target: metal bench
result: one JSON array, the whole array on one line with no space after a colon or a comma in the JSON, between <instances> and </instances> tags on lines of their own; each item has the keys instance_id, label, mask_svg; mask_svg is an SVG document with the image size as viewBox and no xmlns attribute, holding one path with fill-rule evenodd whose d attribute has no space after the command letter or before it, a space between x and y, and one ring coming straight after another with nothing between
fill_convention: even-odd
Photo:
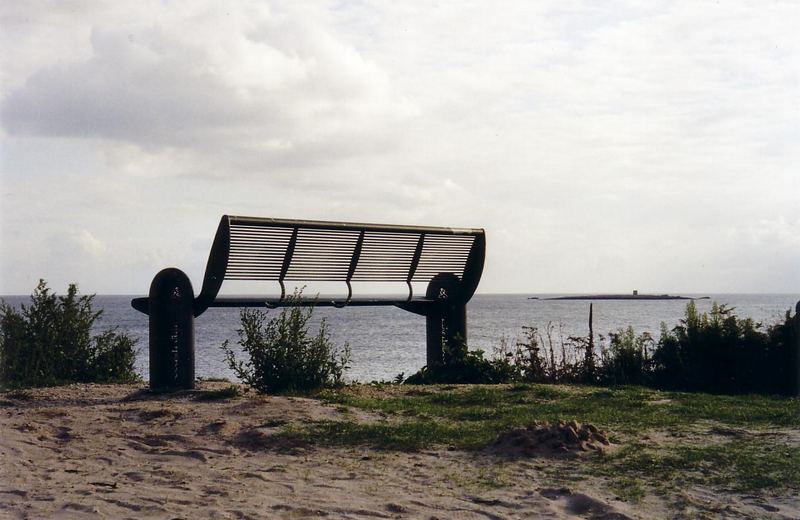
<instances>
[{"instance_id":1,"label":"metal bench","mask_svg":"<svg viewBox=\"0 0 800 520\"><path fill-rule=\"evenodd\" d=\"M276 307L291 304L294 288L306 283L339 282L342 297L325 299L302 297L300 305L335 306L392 305L426 317L427 364L431 366L442 363L442 345L467 340L466 304L475 292L483 270L485 254L485 234L483 229L404 226L226 216L222 216L209 256L201 290L196 299L189 278L177 268L164 269L154 277L148 297L132 299L132 307L149 315L150 384L152 388L192 388L194 384L194 319L210 307ZM359 295L354 287L383 285L403 286L403 294L386 298L372 294ZM230 286L239 283L257 284L264 294L241 296L220 293L227 282ZM413 289L424 285L424 292ZM287 283L294 284L290 293ZM274 295L267 294L272 286Z\"/></svg>"}]
</instances>

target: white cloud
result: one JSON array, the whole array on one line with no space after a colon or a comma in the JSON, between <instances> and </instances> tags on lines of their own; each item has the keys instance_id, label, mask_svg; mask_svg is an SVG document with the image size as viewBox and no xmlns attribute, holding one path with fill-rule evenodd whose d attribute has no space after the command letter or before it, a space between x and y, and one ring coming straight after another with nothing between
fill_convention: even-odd
<instances>
[{"instance_id":1,"label":"white cloud","mask_svg":"<svg viewBox=\"0 0 800 520\"><path fill-rule=\"evenodd\" d=\"M97 259L102 258L107 248L106 244L98 239L87 230L84 229L73 237L73 239L80 248L85 254Z\"/></svg>"},{"instance_id":2,"label":"white cloud","mask_svg":"<svg viewBox=\"0 0 800 520\"><path fill-rule=\"evenodd\" d=\"M90 55L81 61L47 63L31 74L22 85L11 89L2 104L3 127L13 135L102 139L139 146L146 161L153 155L169 162L186 151L214 164L236 159L232 174L272 165L297 166L325 163L354 154L367 153L390 146L392 128L414 113L413 106L396 95L384 73L312 20L273 14L268 8L249 6L237 11L215 6L196 8L184 3L179 8L148 6L157 21L149 24L140 19L118 24L88 19ZM208 168L202 173L211 174L220 170Z\"/></svg>"}]
</instances>

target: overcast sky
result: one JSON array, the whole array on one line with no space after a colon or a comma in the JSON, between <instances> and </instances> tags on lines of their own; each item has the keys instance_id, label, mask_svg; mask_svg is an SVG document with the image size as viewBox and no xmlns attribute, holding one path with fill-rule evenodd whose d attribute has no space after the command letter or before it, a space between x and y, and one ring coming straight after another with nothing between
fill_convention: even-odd
<instances>
[{"instance_id":1,"label":"overcast sky","mask_svg":"<svg viewBox=\"0 0 800 520\"><path fill-rule=\"evenodd\" d=\"M186 270L198 291L213 234L221 214L486 228L487 262L479 292L800 292L800 2L633 2L522 1L518 2L307 2L39 1L3 2L0 26L0 116L2 123L2 206L0 294L29 294L40 277L62 292L72 280L85 292L145 294L155 272L170 265Z\"/></svg>"}]
</instances>

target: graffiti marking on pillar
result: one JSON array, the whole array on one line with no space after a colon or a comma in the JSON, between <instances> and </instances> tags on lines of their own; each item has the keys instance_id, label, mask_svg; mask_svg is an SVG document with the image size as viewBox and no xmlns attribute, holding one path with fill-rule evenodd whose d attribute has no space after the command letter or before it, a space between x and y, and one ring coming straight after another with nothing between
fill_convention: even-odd
<instances>
[{"instance_id":1,"label":"graffiti marking on pillar","mask_svg":"<svg viewBox=\"0 0 800 520\"><path fill-rule=\"evenodd\" d=\"M174 322L171 328L171 332L169 340L170 344L170 353L172 358L171 362L171 366L173 370L173 381L178 381L179 373L179 358L178 354L179 350L179 344L181 340L180 335L180 328L178 323Z\"/></svg>"}]
</instances>

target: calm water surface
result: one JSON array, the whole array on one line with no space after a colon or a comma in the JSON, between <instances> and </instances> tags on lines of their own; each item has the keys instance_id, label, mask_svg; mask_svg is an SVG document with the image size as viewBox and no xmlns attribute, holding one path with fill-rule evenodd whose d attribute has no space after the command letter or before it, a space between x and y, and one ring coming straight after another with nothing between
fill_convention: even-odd
<instances>
[{"instance_id":1,"label":"calm water surface","mask_svg":"<svg viewBox=\"0 0 800 520\"><path fill-rule=\"evenodd\" d=\"M315 321L325 317L334 341L340 345L346 341L352 348L352 366L348 374L350 379L365 381L390 379L403 371L407 376L425 365L425 318L393 307L350 307L341 309L319 307L315 312ZM550 322L555 326L555 333L564 337L588 334L588 301L549 301L541 299L528 299L529 295L476 295L468 305L468 340L471 348L479 348L491 353L504 337L513 343L521 334L523 324L545 329ZM661 321L672 327L682 318L687 300L646 301L607 300L594 302L594 330L596 334L606 334L622 327L633 326L637 333L647 331L657 337ZM230 308L211 308L195 321L197 377L234 377L226 365L220 346L226 339L235 344L239 325L238 310ZM95 308L104 310L100 327L116 327L138 339L137 370L146 378L148 371L148 318L130 307L130 296L112 296L98 295L95 300ZM711 300L696 300L699 311L709 311L713 300L734 307L741 318L747 316L767 324L775 322L800 300L800 294L711 294ZM27 301L28 297L11 296L2 298L14 306ZM542 298L552 295L535 295Z\"/></svg>"}]
</instances>

